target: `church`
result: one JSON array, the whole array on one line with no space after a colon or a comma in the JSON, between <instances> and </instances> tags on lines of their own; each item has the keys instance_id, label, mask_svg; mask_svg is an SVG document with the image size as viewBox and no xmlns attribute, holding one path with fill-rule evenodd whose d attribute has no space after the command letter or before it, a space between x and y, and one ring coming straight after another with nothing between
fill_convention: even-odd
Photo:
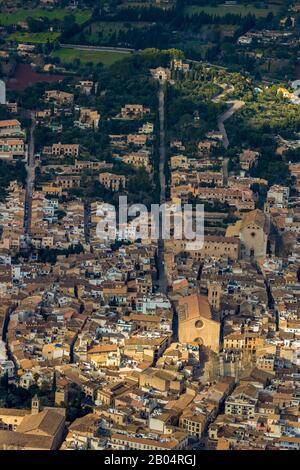
<instances>
[{"instance_id":1,"label":"church","mask_svg":"<svg viewBox=\"0 0 300 470\"><path fill-rule=\"evenodd\" d=\"M208 302L207 298L197 293L193 294L179 298L177 305L178 321L178 334L180 343L202 345L217 353L219 352L220 328L220 322L213 320L210 306Z\"/></svg>"},{"instance_id":2,"label":"church","mask_svg":"<svg viewBox=\"0 0 300 470\"><path fill-rule=\"evenodd\" d=\"M65 423L65 408L41 407L40 401L36 395L32 400L31 410L18 409L0 408L0 450L58 450L64 437Z\"/></svg>"},{"instance_id":3,"label":"church","mask_svg":"<svg viewBox=\"0 0 300 470\"><path fill-rule=\"evenodd\" d=\"M226 233L226 237L239 237L242 245L241 249L243 258L265 258L267 251L267 247L270 230L270 221L268 215L258 209L245 213L241 220L237 221L234 225L230 225L227 229Z\"/></svg>"}]
</instances>

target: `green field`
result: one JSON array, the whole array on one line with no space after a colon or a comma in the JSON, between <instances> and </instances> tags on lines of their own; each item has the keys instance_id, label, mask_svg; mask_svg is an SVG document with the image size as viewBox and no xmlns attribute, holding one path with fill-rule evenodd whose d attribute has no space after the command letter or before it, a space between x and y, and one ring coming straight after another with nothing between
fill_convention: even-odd
<instances>
[{"instance_id":1,"label":"green field","mask_svg":"<svg viewBox=\"0 0 300 470\"><path fill-rule=\"evenodd\" d=\"M103 51L83 50L63 48L52 53L52 57L59 57L62 63L69 63L76 59L80 59L82 63L92 62L96 64L97 63L101 63L104 65L111 65L115 62L122 59L126 58L127 53L115 52Z\"/></svg>"},{"instance_id":2,"label":"green field","mask_svg":"<svg viewBox=\"0 0 300 470\"><path fill-rule=\"evenodd\" d=\"M30 43L34 44L52 42L59 38L60 34L60 33L56 32L34 33L27 33L17 32L12 34L7 38L12 41L16 41L20 43Z\"/></svg>"},{"instance_id":3,"label":"green field","mask_svg":"<svg viewBox=\"0 0 300 470\"><path fill-rule=\"evenodd\" d=\"M83 23L89 19L91 15L91 10L80 10L56 9L52 10L36 9L32 10L28 9L19 9L12 13L0 13L0 25L8 25L15 24L21 21L25 21L28 17L39 18L43 17L47 17L51 20L57 19L60 20L67 16L72 15L76 18L76 23Z\"/></svg>"},{"instance_id":4,"label":"green field","mask_svg":"<svg viewBox=\"0 0 300 470\"><path fill-rule=\"evenodd\" d=\"M193 14L197 13L204 12L210 15L220 16L224 16L229 13L234 14L245 16L249 14L249 13L253 14L257 17L266 17L270 13L276 14L279 8L277 5L273 5L268 8L257 8L250 5L249 6L245 5L239 5L227 6L221 5L223 6L212 7L190 6L186 7L185 12L189 14Z\"/></svg>"},{"instance_id":5,"label":"green field","mask_svg":"<svg viewBox=\"0 0 300 470\"><path fill-rule=\"evenodd\" d=\"M142 28L146 27L151 23L141 22L115 22L96 22L91 25L84 30L85 35L89 42L94 43L98 43L100 39L105 42L105 41L109 40L110 36L115 33L119 33L121 31L127 32L130 28Z\"/></svg>"}]
</instances>

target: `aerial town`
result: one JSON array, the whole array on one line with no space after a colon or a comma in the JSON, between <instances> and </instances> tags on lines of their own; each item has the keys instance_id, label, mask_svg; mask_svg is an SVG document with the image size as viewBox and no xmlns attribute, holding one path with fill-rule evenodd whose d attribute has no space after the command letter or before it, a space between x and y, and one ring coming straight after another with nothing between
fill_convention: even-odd
<instances>
[{"instance_id":1,"label":"aerial town","mask_svg":"<svg viewBox=\"0 0 300 470\"><path fill-rule=\"evenodd\" d=\"M0 450L192 451L300 450L300 5L299 1L119 0L8 0L0 2ZM169 238L160 230L152 237L153 215L151 207L203 207L203 243L192 248L188 236L175 237L177 222L172 217ZM129 225L120 222L120 196L132 207L142 205L150 211L144 217L131 214ZM113 237L99 233L99 226L106 225L108 206L118 215ZM142 225L148 236L136 236Z\"/></svg>"}]
</instances>

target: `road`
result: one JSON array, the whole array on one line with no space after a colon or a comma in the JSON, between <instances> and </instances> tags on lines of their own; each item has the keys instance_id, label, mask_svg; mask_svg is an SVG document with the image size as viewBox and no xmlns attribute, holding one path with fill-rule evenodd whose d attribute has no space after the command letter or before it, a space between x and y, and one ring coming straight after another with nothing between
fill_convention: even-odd
<instances>
[{"instance_id":1,"label":"road","mask_svg":"<svg viewBox=\"0 0 300 470\"><path fill-rule=\"evenodd\" d=\"M160 204L164 204L166 200L166 187L165 168L166 158L165 135L165 101L164 84L160 83L158 95L159 101L159 108L160 138L160 145L159 149L160 153L159 166L160 193Z\"/></svg>"},{"instance_id":2,"label":"road","mask_svg":"<svg viewBox=\"0 0 300 470\"><path fill-rule=\"evenodd\" d=\"M84 206L84 229L85 243L88 244L90 243L90 232L91 214L91 210L90 205L87 201Z\"/></svg>"},{"instance_id":3,"label":"road","mask_svg":"<svg viewBox=\"0 0 300 470\"><path fill-rule=\"evenodd\" d=\"M159 85L158 97L159 107L159 119L160 129L159 136L160 140L159 151L159 170L160 192L160 204L164 204L166 201L166 177L165 173L166 157L165 125L165 87L164 82L160 82ZM160 231L158 243L157 258L157 269L158 273L157 286L157 291L165 295L168 295L168 287L169 287L164 258L165 248L164 240L162 234L162 215L160 212ZM173 336L173 341L178 341L178 315L174 303L171 301L173 316L172 324Z\"/></svg>"},{"instance_id":4,"label":"road","mask_svg":"<svg viewBox=\"0 0 300 470\"><path fill-rule=\"evenodd\" d=\"M229 118L233 116L233 114L243 107L245 103L239 100L231 100L226 102L230 107L218 117L218 126L219 130L222 134L223 138L223 145L226 150L229 146L229 141L226 129L224 124ZM220 85L224 89L221 93L214 97L212 101L216 103L220 102L224 98L228 92L234 91L234 86ZM227 187L228 185L228 169L229 159L224 157L223 164L223 170L224 186Z\"/></svg>"},{"instance_id":5,"label":"road","mask_svg":"<svg viewBox=\"0 0 300 470\"><path fill-rule=\"evenodd\" d=\"M165 135L165 98L164 83L160 81L158 94L159 108L159 116L160 130L159 134L160 138L159 155L159 170L160 192L160 204L164 204L166 201L166 185L165 168L166 158ZM160 230L158 244L157 258L158 280L157 284L158 286L158 292L166 294L168 290L168 281L165 268L164 255L164 241L162 235L162 215L160 212Z\"/></svg>"},{"instance_id":6,"label":"road","mask_svg":"<svg viewBox=\"0 0 300 470\"><path fill-rule=\"evenodd\" d=\"M218 120L218 127L223 136L223 146L227 149L229 145L229 142L227 134L224 123L236 112L243 107L245 103L240 100L229 100L225 103L230 106L226 111L219 115ZM234 91L234 85L220 84L219 85L222 89L222 91L213 97L212 101L217 104L221 102L223 98L225 98L227 94Z\"/></svg>"},{"instance_id":7,"label":"road","mask_svg":"<svg viewBox=\"0 0 300 470\"><path fill-rule=\"evenodd\" d=\"M28 160L26 170L27 168L26 190L25 203L24 226L24 233L28 240L30 233L31 220L32 210L32 196L34 188L35 178L35 163L34 140L34 132L36 125L35 117L33 111L31 114L31 119L32 123L30 129L30 136L28 150Z\"/></svg>"},{"instance_id":8,"label":"road","mask_svg":"<svg viewBox=\"0 0 300 470\"><path fill-rule=\"evenodd\" d=\"M223 136L223 146L228 149L229 143L229 142L227 134L224 123L231 117L239 110L243 107L245 103L243 101L237 100L229 100L231 101L226 101L226 102L230 107L223 113L218 117L218 125L219 129Z\"/></svg>"},{"instance_id":9,"label":"road","mask_svg":"<svg viewBox=\"0 0 300 470\"><path fill-rule=\"evenodd\" d=\"M212 99L213 102L215 103L219 103L222 99L226 97L227 94L234 91L234 86L232 85L223 84L219 84L223 91L216 94Z\"/></svg>"},{"instance_id":10,"label":"road","mask_svg":"<svg viewBox=\"0 0 300 470\"><path fill-rule=\"evenodd\" d=\"M111 47L82 45L66 44L60 44L61 47L64 48L80 50L89 50L101 52L117 52L126 54L130 53L137 52L135 49L119 47Z\"/></svg>"}]
</instances>

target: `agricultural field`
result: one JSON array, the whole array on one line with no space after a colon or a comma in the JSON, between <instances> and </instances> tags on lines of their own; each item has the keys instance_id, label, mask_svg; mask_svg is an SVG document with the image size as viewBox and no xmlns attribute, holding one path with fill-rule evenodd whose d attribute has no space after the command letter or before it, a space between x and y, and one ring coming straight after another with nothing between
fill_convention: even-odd
<instances>
[{"instance_id":1,"label":"agricultural field","mask_svg":"<svg viewBox=\"0 0 300 470\"><path fill-rule=\"evenodd\" d=\"M108 66L119 60L126 58L126 53L118 52L103 51L87 50L66 48L62 48L53 52L51 57L59 57L62 63L69 63L75 61L73 60L79 59L82 63L93 62L94 64L101 63Z\"/></svg>"},{"instance_id":2,"label":"agricultural field","mask_svg":"<svg viewBox=\"0 0 300 470\"><path fill-rule=\"evenodd\" d=\"M88 42L92 44L94 43L98 43L100 40L104 42L110 39L110 38L114 33L117 34L122 31L125 32L133 28L142 28L146 27L151 23L141 22L94 22L91 26L87 27L84 31L85 36Z\"/></svg>"},{"instance_id":3,"label":"agricultural field","mask_svg":"<svg viewBox=\"0 0 300 470\"><path fill-rule=\"evenodd\" d=\"M245 16L249 14L253 14L257 17L266 17L270 13L276 14L279 10L279 6L275 5L271 5L267 8L258 8L253 6L249 5L227 5L229 6L222 5L214 7L210 6L205 7L197 6L187 6L185 12L188 14L193 14L197 13L204 12L210 15L220 16L224 16L229 13L234 14Z\"/></svg>"},{"instance_id":4,"label":"agricultural field","mask_svg":"<svg viewBox=\"0 0 300 470\"><path fill-rule=\"evenodd\" d=\"M56 19L61 20L65 17L71 15L75 17L77 23L81 24L88 20L91 15L91 10L81 10L71 11L67 9L56 9L52 10L36 9L32 10L28 9L19 9L12 13L0 13L0 25L8 25L15 24L21 21L25 21L29 17L37 18L46 17L52 20Z\"/></svg>"},{"instance_id":5,"label":"agricultural field","mask_svg":"<svg viewBox=\"0 0 300 470\"><path fill-rule=\"evenodd\" d=\"M8 37L8 40L23 43L41 44L49 42L53 42L59 38L60 37L60 33L56 32L47 32L37 33L21 32L17 32L12 34Z\"/></svg>"}]
</instances>

